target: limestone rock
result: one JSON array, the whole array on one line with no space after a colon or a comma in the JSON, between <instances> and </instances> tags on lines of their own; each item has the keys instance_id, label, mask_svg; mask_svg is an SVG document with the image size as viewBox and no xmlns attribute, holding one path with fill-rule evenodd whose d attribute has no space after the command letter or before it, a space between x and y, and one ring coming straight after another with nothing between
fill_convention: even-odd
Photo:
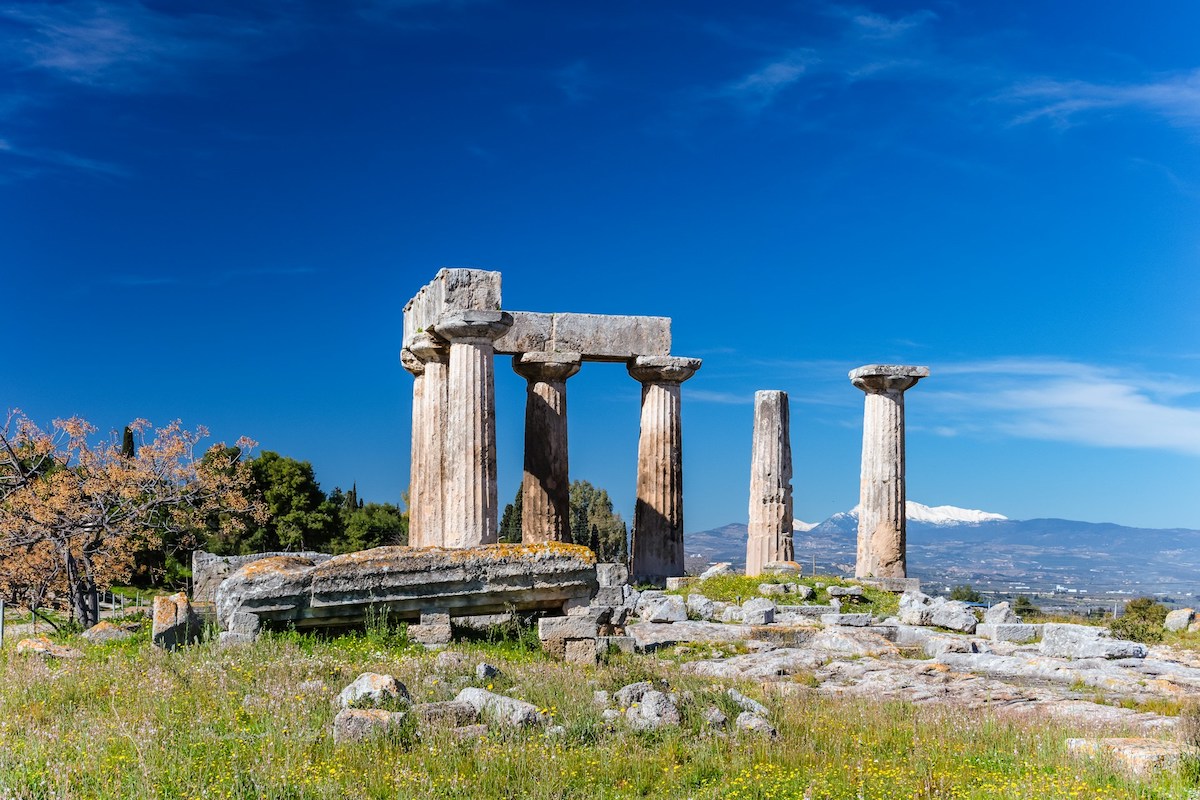
<instances>
[{"instance_id":1,"label":"limestone rock","mask_svg":"<svg viewBox=\"0 0 1200 800\"><path fill-rule=\"evenodd\" d=\"M1015 623L1003 623L999 624L981 623L976 629L975 633L980 636L985 636L993 641L1000 642L1027 643L1035 641L1041 634L1042 626L1033 624Z\"/></svg>"},{"instance_id":2,"label":"limestone rock","mask_svg":"<svg viewBox=\"0 0 1200 800\"><path fill-rule=\"evenodd\" d=\"M489 731L489 727L485 724L475 724L462 726L451 729L451 734L457 741L468 741L482 739L486 737Z\"/></svg>"},{"instance_id":3,"label":"limestone rock","mask_svg":"<svg viewBox=\"0 0 1200 800\"><path fill-rule=\"evenodd\" d=\"M735 724L738 730L743 731L773 739L778 738L778 732L766 719L755 713L749 711L745 711L738 715Z\"/></svg>"},{"instance_id":4,"label":"limestone rock","mask_svg":"<svg viewBox=\"0 0 1200 800\"><path fill-rule=\"evenodd\" d=\"M396 712L379 709L364 709L344 708L335 716L333 733L335 744L345 744L356 743L385 734L396 729L402 725L406 717L405 712Z\"/></svg>"},{"instance_id":5,"label":"limestone rock","mask_svg":"<svg viewBox=\"0 0 1200 800\"><path fill-rule=\"evenodd\" d=\"M1038 648L1043 655L1073 659L1096 658L1114 659L1131 658L1145 658L1148 652L1145 645L1129 641L1113 639L1106 629L1080 625L1057 623L1045 623L1042 630L1042 640Z\"/></svg>"},{"instance_id":6,"label":"limestone rock","mask_svg":"<svg viewBox=\"0 0 1200 800\"><path fill-rule=\"evenodd\" d=\"M774 561L763 564L762 573L767 573L781 575L791 575L798 576L802 574L802 569L801 565L794 561Z\"/></svg>"},{"instance_id":7,"label":"limestone rock","mask_svg":"<svg viewBox=\"0 0 1200 800\"><path fill-rule=\"evenodd\" d=\"M727 715L723 713L720 709L714 706L709 706L702 714L704 722L707 727L720 730L726 728L729 722Z\"/></svg>"},{"instance_id":8,"label":"limestone rock","mask_svg":"<svg viewBox=\"0 0 1200 800\"><path fill-rule=\"evenodd\" d=\"M727 696L732 700L744 711L759 715L763 717L769 716L769 710L762 704L746 696L734 688L729 688L726 692Z\"/></svg>"},{"instance_id":9,"label":"limestone rock","mask_svg":"<svg viewBox=\"0 0 1200 800\"><path fill-rule=\"evenodd\" d=\"M1187 629L1195 617L1195 610L1191 608L1181 608L1169 612L1165 618L1164 627L1166 631L1177 631Z\"/></svg>"},{"instance_id":10,"label":"limestone rock","mask_svg":"<svg viewBox=\"0 0 1200 800\"><path fill-rule=\"evenodd\" d=\"M627 567L621 563L617 563L605 562L596 564L598 586L603 587L621 587L627 585L629 576Z\"/></svg>"},{"instance_id":11,"label":"limestone rock","mask_svg":"<svg viewBox=\"0 0 1200 800\"><path fill-rule=\"evenodd\" d=\"M984 614L984 622L990 625L1007 624L1019 624L1022 620L1012 611L1008 601L998 603L986 610Z\"/></svg>"},{"instance_id":12,"label":"limestone rock","mask_svg":"<svg viewBox=\"0 0 1200 800\"><path fill-rule=\"evenodd\" d=\"M392 676L370 672L364 672L340 692L336 700L338 706L345 708L367 704L376 706L388 701L408 702L410 698L406 687Z\"/></svg>"},{"instance_id":13,"label":"limestone rock","mask_svg":"<svg viewBox=\"0 0 1200 800\"><path fill-rule=\"evenodd\" d=\"M467 656L459 652L449 651L441 651L436 657L434 662L435 666L438 670L454 670L464 668L468 662Z\"/></svg>"},{"instance_id":14,"label":"limestone rock","mask_svg":"<svg viewBox=\"0 0 1200 800\"><path fill-rule=\"evenodd\" d=\"M603 709L610 707L611 701L611 697L609 692L604 690L595 690L593 693L593 705L598 708Z\"/></svg>"},{"instance_id":15,"label":"limestone rock","mask_svg":"<svg viewBox=\"0 0 1200 800\"><path fill-rule=\"evenodd\" d=\"M625 718L630 727L636 730L650 730L669 725L676 726L681 722L680 715L673 699L668 695L658 691L652 690L644 693L639 700L628 708L625 713Z\"/></svg>"},{"instance_id":16,"label":"limestone rock","mask_svg":"<svg viewBox=\"0 0 1200 800\"><path fill-rule=\"evenodd\" d=\"M718 604L714 601L700 594L688 594L686 605L688 614L704 620L712 620L717 614Z\"/></svg>"},{"instance_id":17,"label":"limestone rock","mask_svg":"<svg viewBox=\"0 0 1200 800\"><path fill-rule=\"evenodd\" d=\"M83 656L82 652L76 649L53 643L48 638L41 636L25 638L17 642L16 651L18 655L37 655L44 658L67 659L79 658Z\"/></svg>"},{"instance_id":18,"label":"limestone rock","mask_svg":"<svg viewBox=\"0 0 1200 800\"><path fill-rule=\"evenodd\" d=\"M808 642L808 646L815 650L822 650L845 656L874 657L889 655L896 655L900 652L897 647L878 633L858 628L836 626L826 628L815 634Z\"/></svg>"},{"instance_id":19,"label":"limestone rock","mask_svg":"<svg viewBox=\"0 0 1200 800\"><path fill-rule=\"evenodd\" d=\"M476 723L480 714L472 704L460 701L445 701L443 702L423 703L412 706L411 712L422 725L440 727L451 727L455 728Z\"/></svg>"},{"instance_id":20,"label":"limestone rock","mask_svg":"<svg viewBox=\"0 0 1200 800\"><path fill-rule=\"evenodd\" d=\"M749 625L762 625L769 624L774 622L776 607L775 603L765 598L753 598L742 604L742 623Z\"/></svg>"},{"instance_id":21,"label":"limestone rock","mask_svg":"<svg viewBox=\"0 0 1200 800\"><path fill-rule=\"evenodd\" d=\"M330 559L330 555L317 552L268 552L245 555L221 556L196 549L192 555L192 598L194 602L215 602L218 586L228 577L245 565L266 558L282 556L305 558L316 563Z\"/></svg>"},{"instance_id":22,"label":"limestone rock","mask_svg":"<svg viewBox=\"0 0 1200 800\"><path fill-rule=\"evenodd\" d=\"M1107 756L1127 774L1136 777L1146 777L1156 772L1174 770L1186 752L1186 747L1176 742L1145 738L1104 738L1100 739L1067 739L1066 744L1069 751L1090 757Z\"/></svg>"},{"instance_id":23,"label":"limestone rock","mask_svg":"<svg viewBox=\"0 0 1200 800\"><path fill-rule=\"evenodd\" d=\"M903 593L900 598L898 615L902 624L914 626L926 626L932 624L933 610L933 598L918 591L909 590Z\"/></svg>"},{"instance_id":24,"label":"limestone rock","mask_svg":"<svg viewBox=\"0 0 1200 800\"><path fill-rule=\"evenodd\" d=\"M565 642L563 658L565 662L584 665L594 665L598 662L599 654L598 639L572 639Z\"/></svg>"},{"instance_id":25,"label":"limestone rock","mask_svg":"<svg viewBox=\"0 0 1200 800\"><path fill-rule=\"evenodd\" d=\"M859 598L864 598L864 591L862 587L858 585L850 586L832 586L828 587L827 592L830 597Z\"/></svg>"},{"instance_id":26,"label":"limestone rock","mask_svg":"<svg viewBox=\"0 0 1200 800\"><path fill-rule=\"evenodd\" d=\"M731 562L719 562L710 566L701 573L699 577L701 581L713 577L732 573Z\"/></svg>"},{"instance_id":27,"label":"limestone rock","mask_svg":"<svg viewBox=\"0 0 1200 800\"><path fill-rule=\"evenodd\" d=\"M133 636L136 626L128 627L116 625L106 620L102 620L82 633L82 638L92 644L97 644L128 639Z\"/></svg>"},{"instance_id":28,"label":"limestone rock","mask_svg":"<svg viewBox=\"0 0 1200 800\"><path fill-rule=\"evenodd\" d=\"M455 700L470 704L479 714L498 723L514 727L530 726L542 723L543 717L535 706L525 701L493 693L484 689L468 687L461 690Z\"/></svg>"},{"instance_id":29,"label":"limestone rock","mask_svg":"<svg viewBox=\"0 0 1200 800\"><path fill-rule=\"evenodd\" d=\"M495 666L486 662L481 662L476 667L475 673L477 680L489 680L498 677L502 672Z\"/></svg>"},{"instance_id":30,"label":"limestone rock","mask_svg":"<svg viewBox=\"0 0 1200 800\"><path fill-rule=\"evenodd\" d=\"M656 602L643 604L642 621L648 622L669 623L687 620L687 610L685 600L680 595L666 595Z\"/></svg>"},{"instance_id":31,"label":"limestone rock","mask_svg":"<svg viewBox=\"0 0 1200 800\"><path fill-rule=\"evenodd\" d=\"M957 601L947 601L939 603L935 603L932 608L931 624L938 627L961 631L965 633L973 633L978 623L977 619L964 603Z\"/></svg>"},{"instance_id":32,"label":"limestone rock","mask_svg":"<svg viewBox=\"0 0 1200 800\"><path fill-rule=\"evenodd\" d=\"M170 650L198 641L201 629L201 620L183 591L169 596L155 596L153 606L152 629L152 642L157 646Z\"/></svg>"},{"instance_id":33,"label":"limestone rock","mask_svg":"<svg viewBox=\"0 0 1200 800\"><path fill-rule=\"evenodd\" d=\"M824 625L837 625L859 627L865 627L871 625L872 621L872 615L864 613L853 613L849 614L835 613L824 614L819 618Z\"/></svg>"},{"instance_id":34,"label":"limestone rock","mask_svg":"<svg viewBox=\"0 0 1200 800\"><path fill-rule=\"evenodd\" d=\"M688 620L667 625L646 622L626 626L626 634L634 640L635 649L642 652L651 652L661 648L689 642L732 642L753 638L753 630L746 625L696 621Z\"/></svg>"},{"instance_id":35,"label":"limestone rock","mask_svg":"<svg viewBox=\"0 0 1200 800\"><path fill-rule=\"evenodd\" d=\"M731 605L726 607L722 610L720 619L722 623L743 623L743 612L740 606Z\"/></svg>"},{"instance_id":36,"label":"limestone rock","mask_svg":"<svg viewBox=\"0 0 1200 800\"><path fill-rule=\"evenodd\" d=\"M449 550L438 548L383 547L336 556L318 564L309 559L288 556L260 560L242 567L221 584L217 593L217 618L225 630L255 635L261 625L307 629L363 624L369 609L385 608L394 620L416 620L424 610L442 607L453 617L521 611L560 611L569 600L589 601L597 587L594 553L584 547L551 542L533 545L498 544Z\"/></svg>"},{"instance_id":37,"label":"limestone rock","mask_svg":"<svg viewBox=\"0 0 1200 800\"><path fill-rule=\"evenodd\" d=\"M622 709L626 709L639 702L645 693L653 690L653 685L648 681L642 681L627 685L618 690L614 695L614 699L617 706Z\"/></svg>"},{"instance_id":38,"label":"limestone rock","mask_svg":"<svg viewBox=\"0 0 1200 800\"><path fill-rule=\"evenodd\" d=\"M829 658L828 653L804 648L779 648L766 651L719 659L698 660L681 664L679 669L682 673L723 680L779 681L789 679L793 676L808 673L824 664Z\"/></svg>"}]
</instances>

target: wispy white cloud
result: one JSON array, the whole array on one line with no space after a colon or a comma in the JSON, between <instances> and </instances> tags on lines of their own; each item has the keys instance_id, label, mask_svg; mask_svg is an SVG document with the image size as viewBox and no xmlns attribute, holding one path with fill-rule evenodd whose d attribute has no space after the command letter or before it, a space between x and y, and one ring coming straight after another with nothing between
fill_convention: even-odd
<instances>
[{"instance_id":1,"label":"wispy white cloud","mask_svg":"<svg viewBox=\"0 0 1200 800\"><path fill-rule=\"evenodd\" d=\"M941 435L990 431L1023 438L1074 443L1098 447L1152 449L1200 456L1200 385L1194 380L1066 360L1012 358L935 366L934 377L923 387L924 401L937 408ZM934 379L939 377L948 387L940 390Z\"/></svg>"},{"instance_id":2,"label":"wispy white cloud","mask_svg":"<svg viewBox=\"0 0 1200 800\"><path fill-rule=\"evenodd\" d=\"M1019 82L1002 94L1003 99L1026 107L1013 121L1020 125L1045 118L1059 125L1070 125L1090 114L1119 109L1134 109L1153 114L1176 126L1191 128L1200 127L1200 67L1194 70L1163 75L1144 82L1105 83L1076 80L1041 79Z\"/></svg>"},{"instance_id":3,"label":"wispy white cloud","mask_svg":"<svg viewBox=\"0 0 1200 800\"><path fill-rule=\"evenodd\" d=\"M815 58L810 52L798 51L772 61L751 73L726 84L720 91L721 95L735 100L754 110L760 110L770 104L778 94L799 81Z\"/></svg>"},{"instance_id":4,"label":"wispy white cloud","mask_svg":"<svg viewBox=\"0 0 1200 800\"><path fill-rule=\"evenodd\" d=\"M111 177L124 177L128 174L125 169L118 165L57 150L21 147L6 139L0 139L0 172L8 171L7 167L11 166L23 174L32 175L48 169L62 169L79 170Z\"/></svg>"},{"instance_id":5,"label":"wispy white cloud","mask_svg":"<svg viewBox=\"0 0 1200 800\"><path fill-rule=\"evenodd\" d=\"M754 402L753 394L725 392L700 389L686 391L687 402L713 403L727 405L748 405Z\"/></svg>"}]
</instances>

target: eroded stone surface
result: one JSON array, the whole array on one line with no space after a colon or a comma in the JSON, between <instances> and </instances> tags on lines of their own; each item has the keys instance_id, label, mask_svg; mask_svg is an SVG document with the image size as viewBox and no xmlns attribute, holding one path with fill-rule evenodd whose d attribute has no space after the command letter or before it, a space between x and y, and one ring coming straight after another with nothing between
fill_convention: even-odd
<instances>
[{"instance_id":1,"label":"eroded stone surface","mask_svg":"<svg viewBox=\"0 0 1200 800\"><path fill-rule=\"evenodd\" d=\"M758 391L755 395L754 425L752 447L746 575L761 575L763 564L793 560L793 524L792 463L788 398L783 391Z\"/></svg>"},{"instance_id":2,"label":"eroded stone surface","mask_svg":"<svg viewBox=\"0 0 1200 800\"><path fill-rule=\"evenodd\" d=\"M264 559L243 567L223 583L218 591L217 614L223 628L254 635L260 624L314 628L363 624L369 609L386 609L393 619L415 620L423 610L440 605L453 617L510 611L560 610L567 601L580 598L586 603L596 589L594 554L586 548L556 542L537 545L495 545L461 549L385 547L337 556L317 565L310 560L291 557Z\"/></svg>"}]
</instances>

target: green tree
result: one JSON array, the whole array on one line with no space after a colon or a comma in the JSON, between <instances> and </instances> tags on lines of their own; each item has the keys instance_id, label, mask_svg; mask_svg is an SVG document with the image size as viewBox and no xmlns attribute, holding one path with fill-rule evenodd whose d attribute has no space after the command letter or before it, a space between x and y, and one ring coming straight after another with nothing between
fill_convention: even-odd
<instances>
[{"instance_id":1,"label":"green tree","mask_svg":"<svg viewBox=\"0 0 1200 800\"><path fill-rule=\"evenodd\" d=\"M125 458L134 458L136 453L133 429L129 426L124 426L121 450L121 456Z\"/></svg>"},{"instance_id":2,"label":"green tree","mask_svg":"<svg viewBox=\"0 0 1200 800\"><path fill-rule=\"evenodd\" d=\"M514 500L505 506L499 525L499 541L507 543L520 543L523 538L522 516L523 512L523 488L519 485Z\"/></svg>"},{"instance_id":3,"label":"green tree","mask_svg":"<svg viewBox=\"0 0 1200 800\"><path fill-rule=\"evenodd\" d=\"M1011 609L1017 615L1023 618L1041 613L1039 608L1035 606L1029 597L1025 595L1018 595L1013 602Z\"/></svg>"},{"instance_id":4,"label":"green tree","mask_svg":"<svg viewBox=\"0 0 1200 800\"><path fill-rule=\"evenodd\" d=\"M336 553L352 552L387 545L405 545L408 540L408 516L393 504L366 503L358 505L362 501L357 501L352 511L347 503L342 514L343 532L331 542L331 552Z\"/></svg>"},{"instance_id":5,"label":"green tree","mask_svg":"<svg viewBox=\"0 0 1200 800\"><path fill-rule=\"evenodd\" d=\"M591 546L600 561L625 562L628 556L627 529L621 516L613 512L613 504L606 490L596 488L588 481L576 480L570 486L570 513L572 537L574 542Z\"/></svg>"},{"instance_id":6,"label":"green tree","mask_svg":"<svg viewBox=\"0 0 1200 800\"><path fill-rule=\"evenodd\" d=\"M982 595L968 584L954 586L949 596L951 600L977 603L982 601Z\"/></svg>"}]
</instances>

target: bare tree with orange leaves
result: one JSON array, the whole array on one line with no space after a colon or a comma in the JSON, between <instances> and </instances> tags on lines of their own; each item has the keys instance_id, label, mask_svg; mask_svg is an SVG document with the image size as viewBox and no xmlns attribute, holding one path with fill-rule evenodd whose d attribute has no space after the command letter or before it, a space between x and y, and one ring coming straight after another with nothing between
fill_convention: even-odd
<instances>
[{"instance_id":1,"label":"bare tree with orange leaves","mask_svg":"<svg viewBox=\"0 0 1200 800\"><path fill-rule=\"evenodd\" d=\"M96 429L80 418L54 421L51 431L44 431L18 412L11 413L0 438L0 590L46 591L45 583L34 580L48 570L47 554L52 553L58 574L53 580L68 600L74 619L86 628L99 621L99 591L130 578L136 552L160 544L167 533L186 541L210 519L235 528L261 516L260 504L252 498L249 466L239 458L255 444L243 438L234 449L217 443L198 455L198 447L207 430L188 431L177 421L157 430L144 420L135 420L129 427L141 444L132 455L122 449L122 441L115 434L106 441L93 442Z\"/></svg>"}]
</instances>

